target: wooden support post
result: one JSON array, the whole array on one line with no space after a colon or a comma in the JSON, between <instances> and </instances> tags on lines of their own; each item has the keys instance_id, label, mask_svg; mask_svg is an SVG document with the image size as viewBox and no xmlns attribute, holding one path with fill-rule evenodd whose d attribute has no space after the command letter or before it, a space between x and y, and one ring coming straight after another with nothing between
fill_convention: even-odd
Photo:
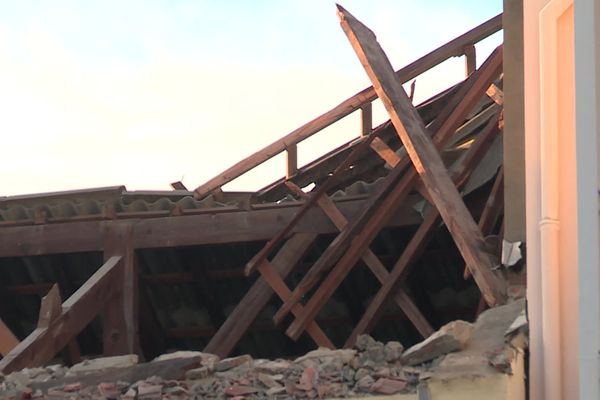
<instances>
[{"instance_id":1,"label":"wooden support post","mask_svg":"<svg viewBox=\"0 0 600 400\"><path fill-rule=\"evenodd\" d=\"M259 276L253 285L241 300L225 322L211 339L203 351L224 357L228 356L256 318L272 297L273 291L263 277ZM283 280L289 275L313 243L317 235L312 233L295 233L283 246L270 263Z\"/></svg>"},{"instance_id":2,"label":"wooden support post","mask_svg":"<svg viewBox=\"0 0 600 400\"><path fill-rule=\"evenodd\" d=\"M40 366L49 361L61 350L95 318L105 305L121 288L122 271L120 263L121 257L112 257L101 267L71 296L62 304L61 313L49 322L48 326L42 326L37 328L6 355L0 362L0 372L5 374L28 367L35 367ZM48 299L48 305L44 307L52 310L54 306ZM55 312L50 310L50 314Z\"/></svg>"},{"instance_id":3,"label":"wooden support post","mask_svg":"<svg viewBox=\"0 0 600 400\"><path fill-rule=\"evenodd\" d=\"M0 355L5 356L14 348L20 343L8 326L0 318Z\"/></svg>"},{"instance_id":4,"label":"wooden support post","mask_svg":"<svg viewBox=\"0 0 600 400\"><path fill-rule=\"evenodd\" d=\"M195 190L195 196L199 198L205 197L215 189L224 185L276 155L285 150L286 144L298 143L327 127L376 99L377 95L373 87L369 87L347 99L329 111L291 132L284 137L241 161L212 179L199 186ZM502 29L502 15L500 14L471 30L397 71L396 74L403 83L408 81L446 60L452 57L463 54L465 45L471 43L476 43Z\"/></svg>"},{"instance_id":5,"label":"wooden support post","mask_svg":"<svg viewBox=\"0 0 600 400\"><path fill-rule=\"evenodd\" d=\"M139 349L138 284L138 276L137 261L133 245L132 224L113 222L107 226L104 245L104 259L107 260L114 256L120 256L122 260L122 274L121 281L123 290L118 292L109 302L104 315L103 350L105 356L137 353Z\"/></svg>"},{"instance_id":6,"label":"wooden support post","mask_svg":"<svg viewBox=\"0 0 600 400\"><path fill-rule=\"evenodd\" d=\"M403 289L399 289L393 299L419 332L425 338L432 334L434 330L423 315L420 312L409 296L405 293ZM337 208L332 200L327 196L322 196L318 203L324 212L332 221L340 231L347 225L348 221ZM363 260L379 281L383 285L388 277L389 273L383 264L379 259L370 249L366 249L362 257ZM308 195L292 182L285 182L292 193L307 199Z\"/></svg>"},{"instance_id":7,"label":"wooden support post","mask_svg":"<svg viewBox=\"0 0 600 400\"><path fill-rule=\"evenodd\" d=\"M467 77L471 75L476 69L476 50L475 45L471 44L466 46L465 46L464 50L465 60L465 67L466 75Z\"/></svg>"},{"instance_id":8,"label":"wooden support post","mask_svg":"<svg viewBox=\"0 0 600 400\"><path fill-rule=\"evenodd\" d=\"M297 164L298 160L297 155L297 144L292 144L294 145L286 146L286 179L290 178L297 173L298 169L298 165Z\"/></svg>"},{"instance_id":9,"label":"wooden support post","mask_svg":"<svg viewBox=\"0 0 600 400\"><path fill-rule=\"evenodd\" d=\"M290 307L312 288L319 281L322 274L335 260L339 259L335 268L342 269L338 279L342 279L349 270L360 257L361 252L372 240L394 209L399 206L416 181L417 174L414 168L410 170L399 180L404 168L410 161L404 156L379 186L376 192L372 194L363 208L363 212L355 218L334 240L293 291L291 300L282 305L277 315L286 315L289 311ZM434 140L438 148L442 148L450 139L455 131L463 122L467 115L478 102L485 91L501 71L502 63L502 47L498 47L475 73L469 77L452 99L440 113L437 119L433 123ZM310 307L311 312L318 312L319 304L325 302L339 284L333 277L330 286L321 285L321 297L315 300L314 309ZM351 240L352 246L347 248Z\"/></svg>"},{"instance_id":10,"label":"wooden support post","mask_svg":"<svg viewBox=\"0 0 600 400\"><path fill-rule=\"evenodd\" d=\"M361 107L361 136L366 136L370 134L372 130L372 103L368 103Z\"/></svg>"},{"instance_id":11,"label":"wooden support post","mask_svg":"<svg viewBox=\"0 0 600 400\"><path fill-rule=\"evenodd\" d=\"M483 237L448 174L438 152L426 132L426 128L397 78L387 57L377 42L374 34L366 27L340 6L338 6L342 26L390 116L393 123L416 169L428 190L434 202L482 292L487 303L491 305L502 304L505 300L505 287L493 271L495 266L488 254L483 251L484 245Z\"/></svg>"}]
</instances>

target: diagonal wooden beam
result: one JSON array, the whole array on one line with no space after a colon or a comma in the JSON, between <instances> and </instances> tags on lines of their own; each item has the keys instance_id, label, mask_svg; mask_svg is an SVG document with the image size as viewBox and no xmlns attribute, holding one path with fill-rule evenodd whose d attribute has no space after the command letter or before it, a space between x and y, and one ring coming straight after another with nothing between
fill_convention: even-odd
<instances>
[{"instance_id":1,"label":"diagonal wooden beam","mask_svg":"<svg viewBox=\"0 0 600 400\"><path fill-rule=\"evenodd\" d=\"M288 300L292 293L279 274L267 260L264 260L258 268L261 275L273 290L280 298L284 302ZM324 347L334 349L335 345L331 341L313 319L306 327L306 331L319 347ZM299 316L304 312L302 304L295 304L290 311L296 316Z\"/></svg>"},{"instance_id":2,"label":"diagonal wooden beam","mask_svg":"<svg viewBox=\"0 0 600 400\"><path fill-rule=\"evenodd\" d=\"M413 324L420 334L425 338L432 334L434 330L419 310L410 297L403 289L399 289L394 296L394 300L400 308ZM331 219L338 229L342 230L347 225L348 221L344 216L337 208L332 200L327 196L322 196L317 202L327 216ZM371 250L367 248L362 256L363 260L382 285L388 278L389 273L383 264L379 259ZM296 185L289 180L286 184L292 193L305 198L310 197L305 193Z\"/></svg>"},{"instance_id":3,"label":"diagonal wooden beam","mask_svg":"<svg viewBox=\"0 0 600 400\"><path fill-rule=\"evenodd\" d=\"M502 304L506 296L504 285L493 271L495 266L489 255L484 252L484 239L447 172L438 152L426 132L426 128L397 78L387 57L371 31L344 9L338 5L338 12L342 27L373 84L376 91L383 103L417 171L425 185L469 268L487 303L491 305Z\"/></svg>"},{"instance_id":4,"label":"diagonal wooden beam","mask_svg":"<svg viewBox=\"0 0 600 400\"><path fill-rule=\"evenodd\" d=\"M353 346L358 335L370 332L378 321L383 311L385 304L407 275L408 268L420 255L426 247L438 224L440 214L436 208L429 210L423 222L417 230L393 268L386 281L371 301L360 321L355 327L346 342L345 347ZM468 152L456 169L454 180L459 188L465 184L475 168L481 161L497 136L498 129L497 125L499 114L498 112L495 117L491 119L472 145Z\"/></svg>"},{"instance_id":5,"label":"diagonal wooden beam","mask_svg":"<svg viewBox=\"0 0 600 400\"><path fill-rule=\"evenodd\" d=\"M209 342L203 351L224 357L228 356L256 318L274 294L273 290L261 275L240 301L236 307ZM283 279L288 276L313 243L318 235L314 233L295 233L283 246L271 262L274 268Z\"/></svg>"},{"instance_id":6,"label":"diagonal wooden beam","mask_svg":"<svg viewBox=\"0 0 600 400\"><path fill-rule=\"evenodd\" d=\"M0 362L0 373L8 373L28 367L40 366L49 361L92 321L104 307L108 300L122 289L121 284L121 257L112 257L102 266L71 296L62 304L61 313L46 326L36 328L33 332L6 355Z\"/></svg>"},{"instance_id":7,"label":"diagonal wooden beam","mask_svg":"<svg viewBox=\"0 0 600 400\"><path fill-rule=\"evenodd\" d=\"M319 281L322 274L338 259L336 266L339 282L332 277L327 285L322 285L314 295L320 294L314 300L314 307L308 308L312 313L316 313L332 293L359 258L362 252L393 213L402 203L417 181L418 175L414 169L410 169L402 176L405 167L411 162L406 155L389 173L364 205L362 212L349 223L346 227L333 241L293 291L291 300L282 305L277 314L287 314L292 305L299 301ZM480 100L485 91L499 74L502 68L502 48L500 45L489 57L480 68L470 76L432 124L436 129L433 137L436 144L441 150L463 122L467 115Z\"/></svg>"},{"instance_id":8,"label":"diagonal wooden beam","mask_svg":"<svg viewBox=\"0 0 600 400\"><path fill-rule=\"evenodd\" d=\"M326 302L354 264L356 259L352 257L364 249L365 243L369 243L375 237L377 225L377 219L385 215L385 210L395 203L397 197L406 190L406 184L412 184L413 174L407 173L393 193L386 199L378 213L375 214L374 223L375 228L371 229L371 224L367 225L365 231L354 241L353 245L326 278L306 305L306 311L314 314L308 314L302 318L313 318ZM381 298L374 298L364 316L368 322L377 320L378 316L373 310L380 312L383 304L399 286L399 282L403 272L413 259L419 256L438 221L437 211L427 216L413 237L386 281L380 290ZM465 184L469 175L485 154L498 130L497 125L499 112L487 125L464 157L455 174L455 180L460 185ZM288 328L287 333L290 337L294 338L302 332L304 320L297 318ZM352 333L364 332L371 326L361 321ZM401 270L394 275L394 270ZM374 305L380 303L379 309Z\"/></svg>"},{"instance_id":9,"label":"diagonal wooden beam","mask_svg":"<svg viewBox=\"0 0 600 400\"><path fill-rule=\"evenodd\" d=\"M319 187L312 197L307 201L303 205L294 216L290 222L274 237L266 243L264 247L247 263L245 270L246 275L250 275L269 255L285 238L302 218L313 206L320 197L327 193L339 177L341 173L345 171L363 154L380 132L381 131L370 133L365 141L360 143L348 156L333 172L329 178L322 184Z\"/></svg>"}]
</instances>

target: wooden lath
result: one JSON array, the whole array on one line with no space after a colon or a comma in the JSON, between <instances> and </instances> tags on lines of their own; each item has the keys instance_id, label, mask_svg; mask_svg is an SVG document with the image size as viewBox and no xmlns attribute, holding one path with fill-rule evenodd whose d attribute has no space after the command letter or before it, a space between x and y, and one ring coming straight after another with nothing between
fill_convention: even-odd
<instances>
[{"instance_id":1,"label":"wooden lath","mask_svg":"<svg viewBox=\"0 0 600 400\"><path fill-rule=\"evenodd\" d=\"M361 135L369 131L369 111L370 105L378 96L372 86L354 95L327 112L291 132L282 138L237 163L220 174L195 189L196 198L202 198L219 188L282 152L289 150L296 151L296 145L357 110L365 110L361 122ZM473 64L474 56L469 47L502 29L502 14L499 14L468 32L458 37L394 73L402 83L407 82L452 57L467 55L469 65ZM294 152L292 159L296 156Z\"/></svg>"}]
</instances>

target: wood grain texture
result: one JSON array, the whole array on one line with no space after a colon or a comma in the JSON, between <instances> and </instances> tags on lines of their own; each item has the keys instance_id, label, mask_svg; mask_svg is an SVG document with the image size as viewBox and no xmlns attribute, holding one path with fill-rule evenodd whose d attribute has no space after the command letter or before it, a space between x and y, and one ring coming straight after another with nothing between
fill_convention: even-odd
<instances>
[{"instance_id":1,"label":"wood grain texture","mask_svg":"<svg viewBox=\"0 0 600 400\"><path fill-rule=\"evenodd\" d=\"M416 170L422 179L464 259L488 304L492 305L501 304L506 300L505 286L493 272L495 266L488 254L484 252L484 238L450 178L437 150L427 134L425 126L397 78L387 57L377 42L375 34L345 10L338 6L341 25L381 99Z\"/></svg>"}]
</instances>

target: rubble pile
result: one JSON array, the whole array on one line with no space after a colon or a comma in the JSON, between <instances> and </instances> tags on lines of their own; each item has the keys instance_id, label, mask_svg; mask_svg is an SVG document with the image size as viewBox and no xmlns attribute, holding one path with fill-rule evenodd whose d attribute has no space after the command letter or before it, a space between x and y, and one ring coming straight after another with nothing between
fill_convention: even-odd
<instances>
[{"instance_id":1,"label":"rubble pile","mask_svg":"<svg viewBox=\"0 0 600 400\"><path fill-rule=\"evenodd\" d=\"M323 399L360 397L417 392L437 378L449 379L449 373L460 376L493 373L511 374L515 349L526 348L527 324L524 314L524 299L483 312L474 324L463 321L451 321L422 342L405 350L400 342L382 343L367 335L359 335L354 348L333 350L320 348L293 360L279 359L275 360L253 359L249 354L221 359L216 355L192 351L180 351L163 355L147 363L139 363L136 354L86 360L69 368L59 365L25 369L4 376L0 373L0 399L119 399L140 400L163 399Z\"/></svg>"},{"instance_id":2,"label":"rubble pile","mask_svg":"<svg viewBox=\"0 0 600 400\"><path fill-rule=\"evenodd\" d=\"M460 350L461 346L455 344L465 342L470 329L463 327L471 324L461 321L455 321L442 329L425 342L436 349L428 357L422 343L405 351L401 343L392 341L384 344L367 335L359 335L355 348L334 350L320 348L294 360L276 360L254 359L248 355L221 359L216 355L188 351L166 354L146 364L137 364L137 356L129 355L88 360L69 368L58 365L41 368L26 369L4 376L0 375L0 395L4 398L24 399L61 398L96 399L187 399L192 398L215 399L222 398L239 399L340 398L364 395L391 394L402 392L415 392L421 374L432 364L427 362L446 352ZM460 331L460 341L454 339L453 346L440 347L435 344L441 341L448 342L455 331ZM406 360L414 365L415 354L419 354L420 366L408 366ZM456 324L460 324L461 329L452 328ZM136 376L141 379L127 380ZM176 371L164 372L169 368Z\"/></svg>"}]
</instances>

